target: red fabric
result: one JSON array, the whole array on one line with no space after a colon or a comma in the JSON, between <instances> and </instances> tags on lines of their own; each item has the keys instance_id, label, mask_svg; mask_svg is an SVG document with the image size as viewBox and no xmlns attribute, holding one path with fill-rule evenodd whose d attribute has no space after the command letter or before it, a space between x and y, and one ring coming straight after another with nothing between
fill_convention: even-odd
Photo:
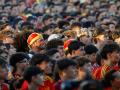
<instances>
[{"instance_id":1,"label":"red fabric","mask_svg":"<svg viewBox=\"0 0 120 90\"><path fill-rule=\"evenodd\" d=\"M107 72L111 69L108 65L104 65L100 67L95 70L94 70L92 74L94 79L98 80L102 80Z\"/></svg>"},{"instance_id":2,"label":"red fabric","mask_svg":"<svg viewBox=\"0 0 120 90\"><path fill-rule=\"evenodd\" d=\"M44 85L39 87L39 90L55 90L53 81L52 80L52 79L47 77L45 81L44 80ZM23 86L22 84L21 90L28 90L28 82L26 81L24 81Z\"/></svg>"},{"instance_id":3,"label":"red fabric","mask_svg":"<svg viewBox=\"0 0 120 90\"><path fill-rule=\"evenodd\" d=\"M109 88L105 88L104 90L112 90L112 88L110 86Z\"/></svg>"},{"instance_id":4,"label":"red fabric","mask_svg":"<svg viewBox=\"0 0 120 90\"><path fill-rule=\"evenodd\" d=\"M47 76L45 80L44 85L39 87L39 90L55 90L54 85L54 84L53 80L49 77Z\"/></svg>"},{"instance_id":5,"label":"red fabric","mask_svg":"<svg viewBox=\"0 0 120 90\"><path fill-rule=\"evenodd\" d=\"M2 86L2 90L9 90L9 88L7 84L3 83Z\"/></svg>"},{"instance_id":6,"label":"red fabric","mask_svg":"<svg viewBox=\"0 0 120 90\"><path fill-rule=\"evenodd\" d=\"M25 80L23 83L22 88L21 86L21 90L28 90L28 82Z\"/></svg>"},{"instance_id":7,"label":"red fabric","mask_svg":"<svg viewBox=\"0 0 120 90\"><path fill-rule=\"evenodd\" d=\"M56 84L55 82L54 88L55 86L55 90L61 90L61 86L62 82L60 79Z\"/></svg>"}]
</instances>

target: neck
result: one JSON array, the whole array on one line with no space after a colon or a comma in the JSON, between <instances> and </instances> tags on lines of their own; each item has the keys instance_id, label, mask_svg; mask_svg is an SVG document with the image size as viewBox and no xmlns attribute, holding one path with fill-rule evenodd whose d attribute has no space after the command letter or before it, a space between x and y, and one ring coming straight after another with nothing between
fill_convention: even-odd
<instances>
[{"instance_id":1,"label":"neck","mask_svg":"<svg viewBox=\"0 0 120 90\"><path fill-rule=\"evenodd\" d=\"M32 82L29 86L29 90L38 90L38 86L33 83Z\"/></svg>"}]
</instances>

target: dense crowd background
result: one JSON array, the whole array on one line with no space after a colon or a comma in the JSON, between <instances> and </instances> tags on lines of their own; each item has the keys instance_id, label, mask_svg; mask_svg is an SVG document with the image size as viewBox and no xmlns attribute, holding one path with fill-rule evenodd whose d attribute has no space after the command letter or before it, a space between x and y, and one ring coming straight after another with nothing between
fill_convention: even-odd
<instances>
[{"instance_id":1,"label":"dense crowd background","mask_svg":"<svg viewBox=\"0 0 120 90\"><path fill-rule=\"evenodd\" d=\"M0 0L0 90L120 90L120 0Z\"/></svg>"}]
</instances>

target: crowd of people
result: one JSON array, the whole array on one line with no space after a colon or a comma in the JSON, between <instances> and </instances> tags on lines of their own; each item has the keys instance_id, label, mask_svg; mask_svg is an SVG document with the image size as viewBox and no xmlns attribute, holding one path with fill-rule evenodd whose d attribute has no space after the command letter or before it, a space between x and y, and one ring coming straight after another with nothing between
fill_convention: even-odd
<instances>
[{"instance_id":1,"label":"crowd of people","mask_svg":"<svg viewBox=\"0 0 120 90\"><path fill-rule=\"evenodd\" d=\"M120 90L120 0L0 0L0 90Z\"/></svg>"}]
</instances>

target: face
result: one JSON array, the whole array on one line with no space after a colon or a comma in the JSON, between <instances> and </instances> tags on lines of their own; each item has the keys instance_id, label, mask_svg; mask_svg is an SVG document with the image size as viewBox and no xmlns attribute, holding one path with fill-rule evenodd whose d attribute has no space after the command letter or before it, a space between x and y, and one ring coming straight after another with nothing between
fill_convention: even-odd
<instances>
[{"instance_id":1,"label":"face","mask_svg":"<svg viewBox=\"0 0 120 90\"><path fill-rule=\"evenodd\" d=\"M119 88L120 90L120 84L119 86L120 80L120 72L119 71L114 74L117 74L117 76L113 82L112 80L112 86L115 88Z\"/></svg>"},{"instance_id":2,"label":"face","mask_svg":"<svg viewBox=\"0 0 120 90\"><path fill-rule=\"evenodd\" d=\"M2 68L0 65L0 80L2 80L6 79L7 75L8 75L7 70L6 68Z\"/></svg>"},{"instance_id":3,"label":"face","mask_svg":"<svg viewBox=\"0 0 120 90\"><path fill-rule=\"evenodd\" d=\"M110 24L109 27L110 32L111 31L115 31L115 25L114 24Z\"/></svg>"},{"instance_id":4,"label":"face","mask_svg":"<svg viewBox=\"0 0 120 90\"><path fill-rule=\"evenodd\" d=\"M44 78L45 78L43 74L39 74L33 77L36 77L34 79L34 83L37 85L43 85L44 83Z\"/></svg>"},{"instance_id":5,"label":"face","mask_svg":"<svg viewBox=\"0 0 120 90\"><path fill-rule=\"evenodd\" d=\"M94 54L89 55L89 59L91 60L91 63L95 63L96 61L96 53L92 53Z\"/></svg>"},{"instance_id":6,"label":"face","mask_svg":"<svg viewBox=\"0 0 120 90\"><path fill-rule=\"evenodd\" d=\"M19 6L20 13L21 12L23 12L25 10L26 6L24 2L21 2Z\"/></svg>"},{"instance_id":7,"label":"face","mask_svg":"<svg viewBox=\"0 0 120 90\"><path fill-rule=\"evenodd\" d=\"M116 64L119 60L120 56L119 58L120 53L116 51L115 51L111 53L109 58L113 64Z\"/></svg>"},{"instance_id":8,"label":"face","mask_svg":"<svg viewBox=\"0 0 120 90\"><path fill-rule=\"evenodd\" d=\"M45 70L45 74L52 74L52 70L53 64L50 62L49 62L46 67Z\"/></svg>"},{"instance_id":9,"label":"face","mask_svg":"<svg viewBox=\"0 0 120 90\"><path fill-rule=\"evenodd\" d=\"M74 55L77 56L81 55L82 56L85 54L84 47L81 46L78 50L75 51Z\"/></svg>"},{"instance_id":10,"label":"face","mask_svg":"<svg viewBox=\"0 0 120 90\"><path fill-rule=\"evenodd\" d=\"M31 45L32 49L36 51L40 51L44 49L45 47L45 43L43 39L39 39L37 40Z\"/></svg>"},{"instance_id":11,"label":"face","mask_svg":"<svg viewBox=\"0 0 120 90\"><path fill-rule=\"evenodd\" d=\"M117 9L116 5L111 5L110 7L110 11L115 12L117 11Z\"/></svg>"},{"instance_id":12,"label":"face","mask_svg":"<svg viewBox=\"0 0 120 90\"><path fill-rule=\"evenodd\" d=\"M63 46L58 46L58 48L57 48L59 51L61 58L64 58L65 54L64 51Z\"/></svg>"},{"instance_id":13,"label":"face","mask_svg":"<svg viewBox=\"0 0 120 90\"><path fill-rule=\"evenodd\" d=\"M58 52L56 53L52 56L53 61L54 60L58 60L62 59L60 53Z\"/></svg>"},{"instance_id":14,"label":"face","mask_svg":"<svg viewBox=\"0 0 120 90\"><path fill-rule=\"evenodd\" d=\"M45 70L48 66L49 63L44 61L39 65L38 66L41 70L45 71Z\"/></svg>"},{"instance_id":15,"label":"face","mask_svg":"<svg viewBox=\"0 0 120 90\"><path fill-rule=\"evenodd\" d=\"M29 64L28 60L26 59L25 59L21 61L16 64L17 66L17 68L19 68L24 71L25 69Z\"/></svg>"},{"instance_id":16,"label":"face","mask_svg":"<svg viewBox=\"0 0 120 90\"><path fill-rule=\"evenodd\" d=\"M65 73L65 77L71 80L74 80L76 78L77 74L77 70L76 66L70 66L63 72Z\"/></svg>"}]
</instances>

